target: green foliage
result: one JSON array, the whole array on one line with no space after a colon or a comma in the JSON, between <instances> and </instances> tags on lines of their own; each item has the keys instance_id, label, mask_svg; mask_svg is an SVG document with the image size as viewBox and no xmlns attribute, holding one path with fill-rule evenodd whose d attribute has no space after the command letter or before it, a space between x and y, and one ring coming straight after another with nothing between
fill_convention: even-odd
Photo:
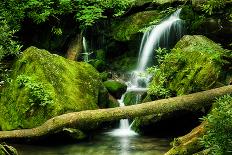
<instances>
[{"instance_id":1,"label":"green foliage","mask_svg":"<svg viewBox=\"0 0 232 155\"><path fill-rule=\"evenodd\" d=\"M220 9L224 7L226 2L226 0L207 0L207 2L202 6L202 10L206 12L206 13L210 15L214 13L213 12L217 10L218 9Z\"/></svg>"},{"instance_id":2,"label":"green foliage","mask_svg":"<svg viewBox=\"0 0 232 155\"><path fill-rule=\"evenodd\" d=\"M206 148L210 148L211 152L211 154L218 155L224 155L228 154L228 155L232 153L232 97L231 95L227 95L218 99L217 100L215 104L214 102L214 106L211 112L203 119L208 123L206 127L206 133L201 140Z\"/></svg>"},{"instance_id":3,"label":"green foliage","mask_svg":"<svg viewBox=\"0 0 232 155\"><path fill-rule=\"evenodd\" d=\"M177 43L174 49L172 49L170 53L168 51L159 49L157 52L158 66L149 69L149 71L153 76L152 80L149 85L149 89L148 94L160 97L166 97L187 94L200 91L209 89L215 87L217 83L223 75L222 74L222 66L226 63L222 56L227 56L227 52L221 48L221 47L205 37L201 36L185 36Z\"/></svg>"},{"instance_id":4,"label":"green foliage","mask_svg":"<svg viewBox=\"0 0 232 155\"><path fill-rule=\"evenodd\" d=\"M154 80L149 84L148 89L148 94L155 96L157 97L155 98L166 98L170 97L170 90L169 90L165 87L167 82L167 76L160 70L158 66L153 66L155 67L151 67L147 69L148 74L159 77L159 81L155 81L160 84L153 84L154 82Z\"/></svg>"},{"instance_id":5,"label":"green foliage","mask_svg":"<svg viewBox=\"0 0 232 155\"><path fill-rule=\"evenodd\" d=\"M170 52L170 50L168 50L165 48L161 48L159 47L156 51L156 58L158 65L161 65L165 58L166 57L167 57Z\"/></svg>"},{"instance_id":6,"label":"green foliage","mask_svg":"<svg viewBox=\"0 0 232 155\"><path fill-rule=\"evenodd\" d=\"M165 83L167 83L167 77L164 72L161 71L160 66L163 62L170 52L170 51L164 48L158 48L156 51L156 56L157 66L154 66L147 69L146 72L150 75L155 76L159 76L159 85L154 84L150 84L148 88L148 94L151 94L157 97L158 98L166 98L170 97L170 89L169 91L166 87L165 89Z\"/></svg>"},{"instance_id":7,"label":"green foliage","mask_svg":"<svg viewBox=\"0 0 232 155\"><path fill-rule=\"evenodd\" d=\"M28 19L32 20L34 23L38 24L47 22L54 27L50 31L57 35L62 35L62 30L59 26L60 20L63 15L69 14L74 16L82 30L89 26L91 26L98 20L102 18L106 18L108 16L118 16L123 14L126 9L133 5L134 0L123 0L125 1L117 0L107 0L109 1L101 0L59 0L55 1L51 0L29 0L25 1L11 0L4 0L0 6L1 17L0 18L0 60L5 56L13 54L18 54L21 47L15 40L14 36L13 38L14 33L20 30L21 24L23 20ZM108 11L109 13L105 13Z\"/></svg>"},{"instance_id":8,"label":"green foliage","mask_svg":"<svg viewBox=\"0 0 232 155\"><path fill-rule=\"evenodd\" d=\"M6 56L11 55L15 55L19 54L20 50L22 46L20 46L17 42L13 40L14 36L13 36L16 31L11 29L7 23L7 21L5 20L1 20L0 18L0 60L1 60Z\"/></svg>"},{"instance_id":9,"label":"green foliage","mask_svg":"<svg viewBox=\"0 0 232 155\"><path fill-rule=\"evenodd\" d=\"M24 88L29 89L29 102L31 105L32 106L44 106L51 105L53 104L53 100L51 96L51 92L49 92L43 84L34 80L30 77L25 75L19 75L16 79L19 88Z\"/></svg>"}]
</instances>

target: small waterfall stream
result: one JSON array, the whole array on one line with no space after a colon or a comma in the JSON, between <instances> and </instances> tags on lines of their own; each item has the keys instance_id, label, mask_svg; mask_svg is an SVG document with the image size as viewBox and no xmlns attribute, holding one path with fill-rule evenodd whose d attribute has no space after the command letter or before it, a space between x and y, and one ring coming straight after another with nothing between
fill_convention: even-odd
<instances>
[{"instance_id":1,"label":"small waterfall stream","mask_svg":"<svg viewBox=\"0 0 232 155\"><path fill-rule=\"evenodd\" d=\"M173 42L175 42L180 39L183 35L183 22L179 17L181 10L182 9L178 9L177 11L173 13L170 17L163 21L158 25L154 26L152 26L151 30L145 33L144 33L140 47L138 62L137 68L136 71L139 72L144 72L147 66L148 68L149 64L153 57L152 58L152 53L154 53L154 50L160 47L167 48L169 48Z\"/></svg>"},{"instance_id":2,"label":"small waterfall stream","mask_svg":"<svg viewBox=\"0 0 232 155\"><path fill-rule=\"evenodd\" d=\"M83 37L82 40L83 50L82 55L83 53L83 58L84 62L89 62L89 57L90 53L88 51L87 42L85 37Z\"/></svg>"},{"instance_id":3,"label":"small waterfall stream","mask_svg":"<svg viewBox=\"0 0 232 155\"><path fill-rule=\"evenodd\" d=\"M141 74L144 73L150 62L153 58L152 53L154 53L155 49L160 48L158 47L169 48L174 43L176 42L184 35L183 30L183 23L181 19L179 17L181 10L182 9L178 9L177 11L173 13L170 17L161 22L159 25L154 26L153 25L151 30L145 33L144 34L141 42L139 54L138 63L136 70L132 72L130 76L131 76L127 84L128 87L126 92L119 101L120 105L121 106L125 106L123 102L125 94L130 91L134 92L138 92L142 93L147 91L147 86L150 79L150 77L149 76L145 77L141 77L140 73ZM131 125L129 125L129 120L127 119L122 119L121 121L120 119L120 124L119 129L116 129L111 132L110 131L110 135L124 137L134 136L137 134L132 130L131 129ZM138 94L137 98L139 103L139 98L141 95L139 96Z\"/></svg>"}]
</instances>

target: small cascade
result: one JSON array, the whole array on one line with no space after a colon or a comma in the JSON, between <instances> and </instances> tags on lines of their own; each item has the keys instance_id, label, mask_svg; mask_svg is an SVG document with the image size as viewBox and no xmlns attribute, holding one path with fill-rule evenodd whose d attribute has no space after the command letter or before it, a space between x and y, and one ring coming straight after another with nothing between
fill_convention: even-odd
<instances>
[{"instance_id":1,"label":"small cascade","mask_svg":"<svg viewBox=\"0 0 232 155\"><path fill-rule=\"evenodd\" d=\"M83 51L82 55L83 53L83 58L84 62L89 62L89 55L92 54L88 52L87 42L85 37L83 37L82 42L83 47Z\"/></svg>"},{"instance_id":2,"label":"small cascade","mask_svg":"<svg viewBox=\"0 0 232 155\"><path fill-rule=\"evenodd\" d=\"M163 21L158 25L154 26L152 26L151 30L145 33L144 33L140 47L138 62L137 68L136 71L139 72L144 72L146 68L150 65L152 59L154 59L152 55L153 52L154 54L154 50L158 48L158 47L169 48L178 40L183 36L183 22L179 17L181 10L182 9L178 9L175 13L173 13L170 17Z\"/></svg>"},{"instance_id":3,"label":"small cascade","mask_svg":"<svg viewBox=\"0 0 232 155\"><path fill-rule=\"evenodd\" d=\"M130 125L129 124L129 120L127 119L121 119L120 122L119 128L114 130L111 133L110 131L110 135L114 136L123 137L128 137L137 135L137 133L132 130L131 129ZM125 106L124 102L123 102L125 94L120 98L122 99L118 100L120 104L120 108L121 107Z\"/></svg>"}]
</instances>

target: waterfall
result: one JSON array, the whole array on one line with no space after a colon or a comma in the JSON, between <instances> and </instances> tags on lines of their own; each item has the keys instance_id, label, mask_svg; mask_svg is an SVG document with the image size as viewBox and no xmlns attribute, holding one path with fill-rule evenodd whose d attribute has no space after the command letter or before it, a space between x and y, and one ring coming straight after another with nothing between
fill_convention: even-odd
<instances>
[{"instance_id":1,"label":"waterfall","mask_svg":"<svg viewBox=\"0 0 232 155\"><path fill-rule=\"evenodd\" d=\"M87 42L85 37L83 37L82 40L83 49L83 53L81 54L83 54L83 58L84 62L89 62L89 57L90 53L88 53L88 51Z\"/></svg>"},{"instance_id":2,"label":"waterfall","mask_svg":"<svg viewBox=\"0 0 232 155\"><path fill-rule=\"evenodd\" d=\"M181 19L179 17L181 10L182 9L179 9L168 18L161 22L159 25L154 26L153 25L151 30L145 33L144 34L141 43L139 51L139 55L137 69L131 73L130 78L130 79L127 83L128 88L126 92L119 101L120 105L121 106L125 106L123 102L125 94L130 91L137 93L139 94L138 95L136 98L137 102L141 101L140 100L141 94L138 93L140 93L146 92L147 90L147 86L150 79L150 77L148 76L141 76L145 71L146 67L148 67L151 60L155 58L152 57L152 53L154 53L154 50L160 47L167 48L169 48L174 44L184 35L183 30L183 23ZM109 133L111 134L109 135L118 136L124 137L133 136L137 134L132 130L131 131L131 127L133 123L129 126L129 120L127 119L121 119L119 129L116 129Z\"/></svg>"},{"instance_id":3,"label":"waterfall","mask_svg":"<svg viewBox=\"0 0 232 155\"><path fill-rule=\"evenodd\" d=\"M110 131L110 135L115 136L121 137L125 137L134 136L138 134L132 130L131 129L129 124L129 120L127 119L121 119L120 122L119 128L114 130L111 133ZM119 100L118 101L120 105L120 107L125 106L124 102L123 102L125 95L126 94L122 95L121 99Z\"/></svg>"},{"instance_id":4,"label":"waterfall","mask_svg":"<svg viewBox=\"0 0 232 155\"><path fill-rule=\"evenodd\" d=\"M183 35L183 23L181 19L179 17L181 10L182 9L178 9L177 11L173 13L170 17L163 21L158 25L154 26L152 26L151 30L145 33L144 34L141 42L138 60L138 63L136 71L139 72L144 72L146 68L147 67L148 67L151 60L154 59L151 54L155 52L153 51L159 47L162 47L169 48L173 43L174 42L180 39Z\"/></svg>"}]
</instances>

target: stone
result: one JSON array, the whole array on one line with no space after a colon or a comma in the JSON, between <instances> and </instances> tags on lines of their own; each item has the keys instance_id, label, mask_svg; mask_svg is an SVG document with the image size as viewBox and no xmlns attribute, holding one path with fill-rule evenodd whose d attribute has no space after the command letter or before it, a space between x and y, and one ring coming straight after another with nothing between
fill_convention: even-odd
<instances>
[{"instance_id":1,"label":"stone","mask_svg":"<svg viewBox=\"0 0 232 155\"><path fill-rule=\"evenodd\" d=\"M120 99L122 95L126 92L127 86L126 84L118 81L112 80L107 80L109 81L105 81L104 84L104 85L111 95L115 97L116 99Z\"/></svg>"},{"instance_id":2,"label":"stone","mask_svg":"<svg viewBox=\"0 0 232 155\"><path fill-rule=\"evenodd\" d=\"M39 49L35 47L28 47L18 59L14 65L11 77L11 81L4 89L1 95L0 104L0 125L2 130L10 130L24 128L32 128L40 125L49 119L55 116L70 112L102 108L106 106L108 96L105 91L103 93L104 88L99 74L90 64L68 60L60 56L51 54L48 51Z\"/></svg>"}]
</instances>

